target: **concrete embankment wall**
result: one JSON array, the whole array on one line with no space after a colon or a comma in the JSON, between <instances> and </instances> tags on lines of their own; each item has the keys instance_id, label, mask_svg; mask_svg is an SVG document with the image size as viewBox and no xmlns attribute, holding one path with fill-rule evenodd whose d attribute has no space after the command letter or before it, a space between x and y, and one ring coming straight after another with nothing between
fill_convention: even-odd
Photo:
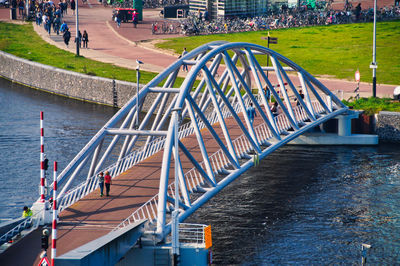
<instances>
[{"instance_id":1,"label":"concrete embankment wall","mask_svg":"<svg viewBox=\"0 0 400 266\"><path fill-rule=\"evenodd\" d=\"M121 107L131 98L136 94L136 84L128 82L93 76L73 72L34 62L17 57L4 52L0 51L0 76L15 82L31 87L45 91L80 100L103 104L117 107ZM148 106L143 106L144 110L147 110Z\"/></svg>"}]
</instances>

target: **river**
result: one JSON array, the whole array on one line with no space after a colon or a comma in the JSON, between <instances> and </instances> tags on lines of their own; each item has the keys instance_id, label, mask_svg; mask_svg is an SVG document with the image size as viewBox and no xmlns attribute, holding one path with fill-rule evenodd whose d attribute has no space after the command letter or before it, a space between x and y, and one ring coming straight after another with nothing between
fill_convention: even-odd
<instances>
[{"instance_id":1,"label":"river","mask_svg":"<svg viewBox=\"0 0 400 266\"><path fill-rule=\"evenodd\" d=\"M244 174L193 215L187 222L211 224L213 233L213 260L216 265L271 265L294 264L302 265L339 264L352 265L361 263L361 243L367 243L373 245L366 255L370 264L392 265L400 263L400 145L381 144L375 147L340 146L336 147L287 146L268 156L259 166ZM39 124L39 111L45 111L45 151L50 161L58 161L61 170L115 112L113 108L81 102L34 90L0 79L0 183L0 219L18 218L24 205L30 205L38 198L40 137Z\"/></svg>"}]
</instances>

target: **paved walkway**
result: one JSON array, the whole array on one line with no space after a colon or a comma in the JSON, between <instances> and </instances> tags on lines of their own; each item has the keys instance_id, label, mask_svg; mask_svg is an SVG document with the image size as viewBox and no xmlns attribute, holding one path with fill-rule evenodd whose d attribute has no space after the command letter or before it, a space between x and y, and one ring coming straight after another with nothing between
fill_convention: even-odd
<instances>
[{"instance_id":1,"label":"paved walkway","mask_svg":"<svg viewBox=\"0 0 400 266\"><path fill-rule=\"evenodd\" d=\"M159 73L176 60L178 55L167 51L162 51L155 49L152 43L160 39L170 37L174 37L177 35L152 35L151 30L151 26L152 22L161 20L158 15L160 9L152 9L144 10L144 19L135 30L132 23L122 23L120 28L116 28L116 23L111 20L112 9L108 7L104 7L95 0L88 0L87 4L83 4L79 1L80 31L87 30L89 37L89 49L81 49L81 55L92 59L117 65L123 67L134 69L136 66L135 60L139 59L145 63L140 67L144 70ZM355 81L350 81L326 78L319 78L320 81L332 91L342 90L344 93L345 100L351 96L355 96L354 92L356 85ZM42 27L34 26L35 31L46 41L53 44L62 49L75 53L75 46L72 36L69 48L64 44L61 36L58 36L53 33L49 36ZM378 84L377 89L378 96L392 97L395 85L388 85ZM372 87L371 83L360 83L360 96L368 96L372 95ZM71 30L71 34L75 36L75 20L70 9L68 15L64 18ZM0 9L0 20L9 20L9 9ZM185 76L185 73L181 72L179 76Z\"/></svg>"}]
</instances>

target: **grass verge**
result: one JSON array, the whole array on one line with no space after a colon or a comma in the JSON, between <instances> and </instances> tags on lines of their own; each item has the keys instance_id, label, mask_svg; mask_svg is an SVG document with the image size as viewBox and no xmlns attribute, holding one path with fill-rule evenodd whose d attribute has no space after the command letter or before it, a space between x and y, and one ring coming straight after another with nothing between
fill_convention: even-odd
<instances>
[{"instance_id":1,"label":"grass verge","mask_svg":"<svg viewBox=\"0 0 400 266\"><path fill-rule=\"evenodd\" d=\"M0 50L1 50L25 59L56 67L86 74L134 82L136 82L136 74L134 70L118 67L111 64L103 63L82 57L77 57L73 54L49 44L40 38L34 31L31 24L19 25L0 22ZM199 36L188 38L178 38L170 39L168 42L157 45L161 48L173 48L176 52L180 52L185 46L192 50L199 45L214 40L220 40L224 38L232 42L245 40L263 45L260 37L265 35L267 32L249 32L236 34L204 36ZM274 31L272 36L279 36L280 43L283 42L281 49L285 51L284 47L288 46L287 42L291 39L296 38L292 31L296 32L297 36L311 34L319 33L326 36L335 32L340 32L340 28L335 30L335 27L344 27L343 31L347 28L368 28L368 24L354 24L350 25L343 25L328 27L320 27L297 29L290 29ZM386 33L386 37L394 36L397 41L397 48L392 46L392 60L387 64L392 64L393 70L388 71L388 75L394 80L394 84L400 84L400 44L400 21L379 23L378 31L385 29L390 31ZM345 104L356 109L362 109L371 114L383 110L400 112L400 103L391 101L390 99L369 98L367 99L363 98L356 101L344 101ZM145 84L155 77L156 73L141 71L141 83ZM320 60L320 66L315 68L320 70L324 69L323 73L328 73L328 69L323 68L327 62L330 67L338 63L333 60ZM303 58L305 53L295 53L292 57L277 49L276 50L297 62ZM311 58L305 61L306 65L312 64L316 59ZM318 55L319 51L317 50L312 54L316 57ZM378 54L384 50L389 53L386 49L378 49ZM377 69L386 69L386 62L383 66ZM352 39L357 39L358 33L352 37ZM388 44L393 42L392 38L389 38ZM294 56L300 57L299 60L293 59ZM377 79L384 83L383 77ZM308 46L313 41L308 40ZM297 49L297 45L296 48L291 47L287 52L291 49ZM180 77L178 83L183 82ZM306 43L302 43L301 46L306 46ZM340 74L344 75L345 71ZM309 68L308 70L313 73Z\"/></svg>"},{"instance_id":2,"label":"grass verge","mask_svg":"<svg viewBox=\"0 0 400 266\"><path fill-rule=\"evenodd\" d=\"M375 98L372 97L368 98L361 98L358 100L352 101L348 101L344 100L343 103L352 108L358 110L364 110L367 115L372 115L381 111L387 111L400 112L400 102L398 101L394 101L388 98Z\"/></svg>"},{"instance_id":3,"label":"grass verge","mask_svg":"<svg viewBox=\"0 0 400 266\"><path fill-rule=\"evenodd\" d=\"M369 66L372 60L372 53L373 23L361 23L359 24L352 24L284 29L270 31L271 37L278 37L278 44L272 44L270 48L280 53L299 65L312 74L318 76L354 80L354 72L359 68L361 75L361 81L372 82L372 71ZM400 85L400 20L388 22L377 22L377 60L378 64L377 83ZM172 49L179 54L186 46L190 51L198 46L212 41L223 40L233 42L247 42L267 46L266 41L260 38L267 36L267 31L259 31L257 32L247 32L231 34L222 34L169 39L165 42L157 44L157 47L164 49Z\"/></svg>"},{"instance_id":4,"label":"grass verge","mask_svg":"<svg viewBox=\"0 0 400 266\"><path fill-rule=\"evenodd\" d=\"M74 54L60 49L50 44L49 44L39 37L33 29L32 24L19 25L0 22L0 50L28 60L64 69L86 74L127 81L136 82L136 71L120 67L110 64L96 61L80 56L78 57ZM141 83L146 84L158 74L156 73L141 71Z\"/></svg>"}]
</instances>

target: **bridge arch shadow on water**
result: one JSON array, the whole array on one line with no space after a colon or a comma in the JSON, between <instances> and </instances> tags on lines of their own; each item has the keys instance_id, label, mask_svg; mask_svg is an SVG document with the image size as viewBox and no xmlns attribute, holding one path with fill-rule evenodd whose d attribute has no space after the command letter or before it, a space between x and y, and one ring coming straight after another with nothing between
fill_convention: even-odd
<instances>
[{"instance_id":1,"label":"bridge arch shadow on water","mask_svg":"<svg viewBox=\"0 0 400 266\"><path fill-rule=\"evenodd\" d=\"M140 207L132 208L131 196L125 196L117 211L125 207L131 215L123 217L112 230L117 230L137 221L148 219L148 229L155 232L162 240L171 232L171 214L175 199L174 165L176 161L179 184L179 222L183 221L221 190L260 160L305 132L334 117L348 112L347 107L320 82L295 63L270 49L250 43L230 43L221 41L202 45L182 57L140 89L139 95L134 97L107 122L56 178L61 189L58 198L61 224L63 213L75 214L74 204L81 199L87 199L98 187L97 176L99 172L109 171L114 180L120 180L120 187L127 191L137 185L136 189L151 189L155 194L138 195L142 201ZM184 65L190 68L182 84L177 81L178 73ZM143 105L151 106L146 114L139 121L138 116ZM82 174L86 180L74 188L70 185ZM261 63L267 61L269 55L272 64L269 68ZM252 122L250 103L254 108L256 116ZM277 110L270 111L274 102L277 106ZM269 100L265 88L271 93ZM131 181L130 176L136 176Z\"/></svg>"}]
</instances>

